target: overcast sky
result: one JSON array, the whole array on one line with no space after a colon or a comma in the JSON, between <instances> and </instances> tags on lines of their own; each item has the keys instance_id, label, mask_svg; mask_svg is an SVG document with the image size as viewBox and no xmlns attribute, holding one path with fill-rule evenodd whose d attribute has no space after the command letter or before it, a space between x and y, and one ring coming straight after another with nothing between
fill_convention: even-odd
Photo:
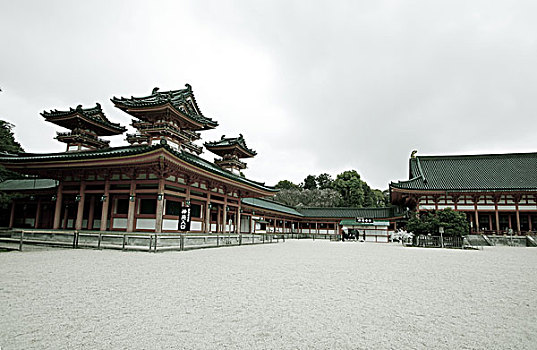
<instances>
[{"instance_id":1,"label":"overcast sky","mask_svg":"<svg viewBox=\"0 0 537 350\"><path fill-rule=\"evenodd\" d=\"M259 154L248 162L247 177L272 185L284 178L299 183L309 174L329 173L333 176L345 170L356 169L373 188L386 189L389 182L408 178L408 157L414 148L422 155L492 153L537 151L537 97L537 1L370 1L19 1L0 0L0 118L16 125L15 136L27 152L55 152L64 150L64 145L53 139L60 127L45 122L39 113L44 110L101 104L109 120L128 126L132 118L115 108L109 100L112 96L147 96L155 86L163 90L184 88L185 83L190 83L203 114L218 121L220 127L202 133L202 141L208 141L243 134L249 146ZM125 145L124 136L112 138L112 146ZM211 160L215 157L206 150L202 156Z\"/></svg>"}]
</instances>

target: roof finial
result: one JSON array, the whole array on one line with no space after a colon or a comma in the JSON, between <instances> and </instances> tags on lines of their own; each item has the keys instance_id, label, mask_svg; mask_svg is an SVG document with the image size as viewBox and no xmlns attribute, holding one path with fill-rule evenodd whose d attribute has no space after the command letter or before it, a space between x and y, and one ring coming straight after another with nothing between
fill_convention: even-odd
<instances>
[{"instance_id":1,"label":"roof finial","mask_svg":"<svg viewBox=\"0 0 537 350\"><path fill-rule=\"evenodd\" d=\"M191 91L192 89L191 85L187 83L185 85L187 89L187 90Z\"/></svg>"},{"instance_id":2,"label":"roof finial","mask_svg":"<svg viewBox=\"0 0 537 350\"><path fill-rule=\"evenodd\" d=\"M416 158L415 154L419 151L416 150L413 150L411 154L410 158Z\"/></svg>"},{"instance_id":3,"label":"roof finial","mask_svg":"<svg viewBox=\"0 0 537 350\"><path fill-rule=\"evenodd\" d=\"M100 102L99 104L97 101L96 106L100 111L101 107Z\"/></svg>"},{"instance_id":4,"label":"roof finial","mask_svg":"<svg viewBox=\"0 0 537 350\"><path fill-rule=\"evenodd\" d=\"M225 135L222 135L221 138L221 140L224 140L225 139Z\"/></svg>"},{"instance_id":5,"label":"roof finial","mask_svg":"<svg viewBox=\"0 0 537 350\"><path fill-rule=\"evenodd\" d=\"M156 94L158 92L159 88L158 87L154 87L152 91L152 95Z\"/></svg>"}]
</instances>

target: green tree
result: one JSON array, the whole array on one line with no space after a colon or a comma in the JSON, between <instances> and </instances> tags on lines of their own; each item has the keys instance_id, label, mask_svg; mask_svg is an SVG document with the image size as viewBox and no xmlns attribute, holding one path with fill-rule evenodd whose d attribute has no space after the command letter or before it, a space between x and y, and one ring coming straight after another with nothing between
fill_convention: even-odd
<instances>
[{"instance_id":1,"label":"green tree","mask_svg":"<svg viewBox=\"0 0 537 350\"><path fill-rule=\"evenodd\" d=\"M12 129L13 129L14 125L6 121L0 120L0 152L14 153L23 152L21 145L15 140Z\"/></svg>"},{"instance_id":2,"label":"green tree","mask_svg":"<svg viewBox=\"0 0 537 350\"><path fill-rule=\"evenodd\" d=\"M412 232L417 235L422 234L426 234L439 235L439 228L444 227L444 235L449 236L459 236L468 234L469 230L469 225L465 213L456 211L450 208L448 208L443 210L419 213L419 217L416 213L413 213L406 226L407 231Z\"/></svg>"},{"instance_id":3,"label":"green tree","mask_svg":"<svg viewBox=\"0 0 537 350\"><path fill-rule=\"evenodd\" d=\"M12 130L14 126L12 124L2 120L0 120L0 152L9 153L18 153L23 152L21 145L17 142L15 140ZM4 167L0 165L0 182L10 178L16 178L21 176L8 170Z\"/></svg>"},{"instance_id":4,"label":"green tree","mask_svg":"<svg viewBox=\"0 0 537 350\"><path fill-rule=\"evenodd\" d=\"M299 190L300 188L299 186L288 180L280 180L275 186L275 188L282 190L285 189L290 189Z\"/></svg>"},{"instance_id":5,"label":"green tree","mask_svg":"<svg viewBox=\"0 0 537 350\"><path fill-rule=\"evenodd\" d=\"M316 177L316 182L318 186L319 189L328 189L332 188L333 179L332 178L329 174L325 173L321 174Z\"/></svg>"},{"instance_id":6,"label":"green tree","mask_svg":"<svg viewBox=\"0 0 537 350\"><path fill-rule=\"evenodd\" d=\"M332 189L314 189L310 190L292 189L281 189L273 198L273 200L286 205L296 207L306 206L307 207L334 207L340 205L342 199L339 193Z\"/></svg>"},{"instance_id":7,"label":"green tree","mask_svg":"<svg viewBox=\"0 0 537 350\"><path fill-rule=\"evenodd\" d=\"M316 177L313 175L309 175L304 179L303 186L302 184L303 189L309 190L316 189L317 187Z\"/></svg>"},{"instance_id":8,"label":"green tree","mask_svg":"<svg viewBox=\"0 0 537 350\"><path fill-rule=\"evenodd\" d=\"M14 126L12 124L2 120L0 120L0 152L13 153L18 153L23 152L21 145L17 142L15 140L12 130ZM0 165L0 182L13 178L18 178L21 176L14 172L8 170L4 167ZM0 207L5 208L11 201L13 195L2 192L0 192Z\"/></svg>"},{"instance_id":9,"label":"green tree","mask_svg":"<svg viewBox=\"0 0 537 350\"><path fill-rule=\"evenodd\" d=\"M333 182L332 186L335 190L339 192L342 197L342 205L350 207L364 207L364 197L363 182L360 178L360 175L354 170L350 170L339 174Z\"/></svg>"}]
</instances>

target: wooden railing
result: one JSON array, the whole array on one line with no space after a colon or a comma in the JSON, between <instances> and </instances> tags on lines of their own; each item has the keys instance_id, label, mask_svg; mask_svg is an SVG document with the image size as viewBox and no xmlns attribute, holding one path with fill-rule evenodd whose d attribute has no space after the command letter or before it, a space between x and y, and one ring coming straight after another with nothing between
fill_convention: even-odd
<instances>
[{"instance_id":1,"label":"wooden railing","mask_svg":"<svg viewBox=\"0 0 537 350\"><path fill-rule=\"evenodd\" d=\"M172 250L182 251L187 250L217 247L246 245L285 242L285 236L281 234L177 234L155 233L128 233L89 231L35 230L19 230L13 232L8 236L0 237L0 241L9 245L6 249L23 250L24 245L37 245L67 247L75 249L80 248L135 250L154 252Z\"/></svg>"}]
</instances>

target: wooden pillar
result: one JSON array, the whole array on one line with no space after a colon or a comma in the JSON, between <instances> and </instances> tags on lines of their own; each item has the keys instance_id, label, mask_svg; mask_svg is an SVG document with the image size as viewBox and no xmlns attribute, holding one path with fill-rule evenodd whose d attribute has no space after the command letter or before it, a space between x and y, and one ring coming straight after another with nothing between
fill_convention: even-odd
<instances>
[{"instance_id":1,"label":"wooden pillar","mask_svg":"<svg viewBox=\"0 0 537 350\"><path fill-rule=\"evenodd\" d=\"M529 231L532 231L533 230L532 225L532 221L531 214L527 214L528 218L528 225Z\"/></svg>"},{"instance_id":2,"label":"wooden pillar","mask_svg":"<svg viewBox=\"0 0 537 350\"><path fill-rule=\"evenodd\" d=\"M317 222L315 223L316 229L316 234L319 234L320 233L319 228L319 223Z\"/></svg>"},{"instance_id":3,"label":"wooden pillar","mask_svg":"<svg viewBox=\"0 0 537 350\"><path fill-rule=\"evenodd\" d=\"M80 199L78 202L77 214L76 219L75 226L75 230L81 230L82 228L83 218L85 199L85 187L86 185L84 180L81 180L81 182L79 192Z\"/></svg>"},{"instance_id":4,"label":"wooden pillar","mask_svg":"<svg viewBox=\"0 0 537 350\"><path fill-rule=\"evenodd\" d=\"M40 223L41 214L41 210L42 202L41 198L39 198L37 204L36 212L35 217L34 228L38 228Z\"/></svg>"},{"instance_id":5,"label":"wooden pillar","mask_svg":"<svg viewBox=\"0 0 537 350\"><path fill-rule=\"evenodd\" d=\"M223 230L222 230L224 234L228 232L227 229L227 208L228 210L227 201L227 194L225 197L223 212Z\"/></svg>"},{"instance_id":6,"label":"wooden pillar","mask_svg":"<svg viewBox=\"0 0 537 350\"><path fill-rule=\"evenodd\" d=\"M512 229L512 224L511 213L509 213L508 216L508 225L509 229Z\"/></svg>"},{"instance_id":7,"label":"wooden pillar","mask_svg":"<svg viewBox=\"0 0 537 350\"><path fill-rule=\"evenodd\" d=\"M58 229L60 228L61 218L61 214L63 197L62 193L63 187L63 182L58 185L56 197L55 210L53 224L53 229Z\"/></svg>"},{"instance_id":8,"label":"wooden pillar","mask_svg":"<svg viewBox=\"0 0 537 350\"><path fill-rule=\"evenodd\" d=\"M516 219L517 235L520 235L521 233L520 215L519 210L519 205L518 200L515 204L516 212Z\"/></svg>"},{"instance_id":9,"label":"wooden pillar","mask_svg":"<svg viewBox=\"0 0 537 350\"><path fill-rule=\"evenodd\" d=\"M241 233L241 206L240 197L239 199L239 203L237 208L236 221L236 233Z\"/></svg>"},{"instance_id":10,"label":"wooden pillar","mask_svg":"<svg viewBox=\"0 0 537 350\"><path fill-rule=\"evenodd\" d=\"M95 197L93 194L90 198L90 204L88 216L88 222L87 229L89 230L93 230L93 226L95 207Z\"/></svg>"},{"instance_id":11,"label":"wooden pillar","mask_svg":"<svg viewBox=\"0 0 537 350\"><path fill-rule=\"evenodd\" d=\"M498 200L496 200L495 203L495 210L496 228L496 234L500 234L500 224L499 215L498 204Z\"/></svg>"},{"instance_id":12,"label":"wooden pillar","mask_svg":"<svg viewBox=\"0 0 537 350\"><path fill-rule=\"evenodd\" d=\"M128 213L127 222L127 232L133 232L135 228L135 219L136 199L137 201L136 194L136 184L134 179L130 182L129 201Z\"/></svg>"},{"instance_id":13,"label":"wooden pillar","mask_svg":"<svg viewBox=\"0 0 537 350\"><path fill-rule=\"evenodd\" d=\"M492 221L492 215L490 214L488 215L489 219L489 230L491 231L493 230Z\"/></svg>"},{"instance_id":14,"label":"wooden pillar","mask_svg":"<svg viewBox=\"0 0 537 350\"><path fill-rule=\"evenodd\" d=\"M12 204L11 208L9 224L9 228L13 228L14 225L15 215L16 204L14 200L12 200Z\"/></svg>"},{"instance_id":15,"label":"wooden pillar","mask_svg":"<svg viewBox=\"0 0 537 350\"><path fill-rule=\"evenodd\" d=\"M221 219L221 207L222 206L218 205L217 212L217 222L216 231L217 233L221 233L222 232Z\"/></svg>"},{"instance_id":16,"label":"wooden pillar","mask_svg":"<svg viewBox=\"0 0 537 350\"><path fill-rule=\"evenodd\" d=\"M69 208L68 204L65 205L64 214L63 223L62 228L65 229L67 228L69 215Z\"/></svg>"},{"instance_id":17,"label":"wooden pillar","mask_svg":"<svg viewBox=\"0 0 537 350\"><path fill-rule=\"evenodd\" d=\"M155 232L157 233L161 233L163 224L164 206L165 199L164 196L164 178L160 178L159 181L158 185L157 200L156 212L155 223Z\"/></svg>"},{"instance_id":18,"label":"wooden pillar","mask_svg":"<svg viewBox=\"0 0 537 350\"><path fill-rule=\"evenodd\" d=\"M252 214L250 216L250 223L249 232L251 235L254 231L255 227L255 222L253 218L254 214L254 211L252 211Z\"/></svg>"},{"instance_id":19,"label":"wooden pillar","mask_svg":"<svg viewBox=\"0 0 537 350\"><path fill-rule=\"evenodd\" d=\"M477 195L475 198L474 196L474 200L475 218L475 225L474 225L476 229L476 233L479 233L480 229L479 224L478 204L479 198Z\"/></svg>"},{"instance_id":20,"label":"wooden pillar","mask_svg":"<svg viewBox=\"0 0 537 350\"><path fill-rule=\"evenodd\" d=\"M206 214L204 222L205 222L205 226L204 231L208 233L212 232L211 231L210 215L211 213L211 205L210 201L211 199L211 195L212 194L208 193L206 204Z\"/></svg>"},{"instance_id":21,"label":"wooden pillar","mask_svg":"<svg viewBox=\"0 0 537 350\"><path fill-rule=\"evenodd\" d=\"M108 216L110 199L109 189L110 187L109 178L107 177L105 181L104 196L104 200L102 203L101 221L100 224L100 231L106 231L107 227Z\"/></svg>"}]
</instances>

